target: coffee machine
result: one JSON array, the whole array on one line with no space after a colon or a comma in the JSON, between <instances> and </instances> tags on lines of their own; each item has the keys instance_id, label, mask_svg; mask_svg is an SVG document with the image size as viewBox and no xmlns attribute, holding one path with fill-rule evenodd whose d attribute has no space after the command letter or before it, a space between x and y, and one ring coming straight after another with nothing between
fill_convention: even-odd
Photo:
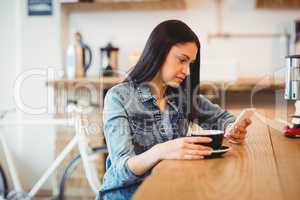
<instances>
[{"instance_id":1,"label":"coffee machine","mask_svg":"<svg viewBox=\"0 0 300 200\"><path fill-rule=\"evenodd\" d=\"M119 48L115 47L110 43L108 43L107 46L100 48L100 64L101 68L100 75L105 76L115 76L117 75L118 61L118 54Z\"/></svg>"},{"instance_id":2,"label":"coffee machine","mask_svg":"<svg viewBox=\"0 0 300 200\"><path fill-rule=\"evenodd\" d=\"M293 126L289 128L289 126L285 127L285 135L288 137L296 138L300 138L300 54L298 55L294 55L286 56L287 71L286 75L285 92L285 99L290 100L295 100L295 113L292 117L292 122Z\"/></svg>"}]
</instances>

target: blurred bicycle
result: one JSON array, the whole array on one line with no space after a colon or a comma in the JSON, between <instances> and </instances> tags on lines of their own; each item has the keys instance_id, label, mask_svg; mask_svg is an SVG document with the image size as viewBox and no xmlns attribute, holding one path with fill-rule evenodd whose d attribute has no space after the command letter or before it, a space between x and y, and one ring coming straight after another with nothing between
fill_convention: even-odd
<instances>
[{"instance_id":1,"label":"blurred bicycle","mask_svg":"<svg viewBox=\"0 0 300 200\"><path fill-rule=\"evenodd\" d=\"M59 185L58 194L53 194L55 195L49 199L54 199L63 200L65 197L65 186L67 180L78 165L82 163L86 178L90 187L95 194L97 193L100 186L100 179L97 173L97 166L95 159L97 154L106 154L107 152L106 146L102 146L91 148L88 143L88 135L83 127L82 116L82 109L79 107L75 107L76 112L72 119L60 119L40 120L6 121L4 119L7 114L16 110L12 109L0 112L0 145L3 149L6 163L8 167L8 172L4 172L0 162L0 200L30 200L34 197L51 175L53 175L56 170L62 163L62 162L71 151L77 146L79 150L79 154L72 160L69 163L65 169ZM24 190L21 184L16 167L14 163L13 157L8 146L3 132L5 127L10 126L25 126L28 125L41 125L50 126L61 125L75 127L75 134L71 140L65 147L50 166L27 194ZM13 189L9 191L7 180L8 174L12 181Z\"/></svg>"}]
</instances>

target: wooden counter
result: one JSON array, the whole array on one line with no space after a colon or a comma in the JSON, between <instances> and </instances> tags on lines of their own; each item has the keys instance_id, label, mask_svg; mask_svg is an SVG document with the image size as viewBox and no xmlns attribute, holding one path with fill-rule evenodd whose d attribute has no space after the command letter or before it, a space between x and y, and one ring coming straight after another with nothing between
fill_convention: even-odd
<instances>
[{"instance_id":1,"label":"wooden counter","mask_svg":"<svg viewBox=\"0 0 300 200\"><path fill-rule=\"evenodd\" d=\"M138 189L133 198L135 200L151 200L155 199L166 200L172 199L173 200L200 199L204 200L213 199L232 200L236 199L259 200L263 200L267 199L278 200L284 199L291 200L298 200L300 196L300 139L290 139L285 137L278 131L268 126L257 119L253 119L253 125L248 129L249 133L246 144L242 145L226 144L231 146L232 150L226 154L221 158L196 161L177 161L173 160L163 161L154 168L152 173Z\"/></svg>"}]
</instances>

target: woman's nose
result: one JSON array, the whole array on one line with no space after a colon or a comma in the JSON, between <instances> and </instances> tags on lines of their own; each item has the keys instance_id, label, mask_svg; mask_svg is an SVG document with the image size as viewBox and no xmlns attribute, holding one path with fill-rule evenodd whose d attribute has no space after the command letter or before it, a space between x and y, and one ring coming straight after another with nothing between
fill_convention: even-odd
<instances>
[{"instance_id":1,"label":"woman's nose","mask_svg":"<svg viewBox=\"0 0 300 200\"><path fill-rule=\"evenodd\" d=\"M190 66L189 65L185 65L183 69L183 73L187 76L190 75Z\"/></svg>"}]
</instances>

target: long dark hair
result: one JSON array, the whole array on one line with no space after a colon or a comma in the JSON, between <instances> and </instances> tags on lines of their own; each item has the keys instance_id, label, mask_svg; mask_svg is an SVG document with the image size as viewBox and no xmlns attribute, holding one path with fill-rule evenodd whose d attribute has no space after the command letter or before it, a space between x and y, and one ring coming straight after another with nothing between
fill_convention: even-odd
<instances>
[{"instance_id":1,"label":"long dark hair","mask_svg":"<svg viewBox=\"0 0 300 200\"><path fill-rule=\"evenodd\" d=\"M166 93L178 94L175 96L179 97L179 100L185 99L187 107L183 109L186 117L190 122L194 119L196 111L196 105L193 104L194 95L194 91L198 89L200 76L200 43L198 38L196 34L192 31L190 27L183 22L178 20L167 20L157 25L151 33L147 41L144 49L137 63L133 68L124 81L133 81L137 84L141 84L148 81L152 80L159 71L165 60L170 50L174 45L178 44L182 44L188 42L194 42L198 49L195 62L190 65L190 74L181 84L179 88L175 88L167 87ZM185 91L183 93L179 91Z\"/></svg>"}]
</instances>

